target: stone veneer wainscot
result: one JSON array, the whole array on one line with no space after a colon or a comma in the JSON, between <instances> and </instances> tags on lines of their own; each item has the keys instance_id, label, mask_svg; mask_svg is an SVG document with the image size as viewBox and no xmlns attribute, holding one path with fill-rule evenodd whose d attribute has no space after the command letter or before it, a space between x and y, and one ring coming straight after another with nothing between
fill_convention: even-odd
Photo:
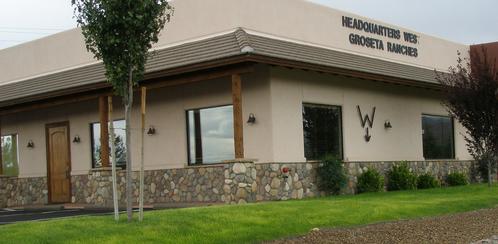
<instances>
[{"instance_id":1,"label":"stone veneer wainscot","mask_svg":"<svg viewBox=\"0 0 498 244\"><path fill-rule=\"evenodd\" d=\"M145 171L145 181L144 198L146 204L163 203L218 203L235 204L251 202L276 200L299 199L323 195L318 189L316 171L318 162L294 163L255 163L248 161L241 161L213 165L191 166L184 168ZM47 204L48 200L46 177L30 178L0 177L0 207L5 207ZM111 170L97 170L85 175L75 175L71 177L73 203L86 204L96 207L112 207L112 193ZM442 181L449 172L464 172L471 178L474 163L470 161L422 161L420 162L408 162L411 171L417 174L430 172ZM348 177L347 185L343 192L347 194L354 194L356 190L357 177L363 172L372 167L385 176L395 162L345 162L344 167ZM125 171L118 171L118 195L120 205L125 206ZM133 181L133 199L137 203L139 190L138 181L138 172L134 172L132 177ZM284 167L288 169L288 173L283 172Z\"/></svg>"}]
</instances>

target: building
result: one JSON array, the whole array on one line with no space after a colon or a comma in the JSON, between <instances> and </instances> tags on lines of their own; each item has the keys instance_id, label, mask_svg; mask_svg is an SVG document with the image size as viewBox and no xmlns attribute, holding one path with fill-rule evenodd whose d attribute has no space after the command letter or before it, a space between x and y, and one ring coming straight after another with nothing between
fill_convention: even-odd
<instances>
[{"instance_id":1,"label":"building","mask_svg":"<svg viewBox=\"0 0 498 244\"><path fill-rule=\"evenodd\" d=\"M315 178L316 160L326 153L333 153L342 158L350 175L348 191L353 193L355 177L367 167L379 168L384 173L394 162L407 161L416 172L429 171L441 177L452 171L468 172L472 163L461 134L466 132L462 126L451 118L440 103L440 86L435 78L435 71L444 72L456 63L458 51L466 55L471 47L337 10L299 0L217 0L205 1L183 0L174 2L175 15L154 48L156 54L148 61L146 79L139 85L147 87L147 135L144 141L146 178L145 199L146 203L191 202L224 202L229 203L310 197L319 194ZM112 92L105 80L103 66L86 51L80 30L74 29L0 51L0 110L4 177L0 178L0 206L15 206L58 203L77 203L111 207L112 200L108 151L100 146L110 143L107 134L107 101ZM132 138L133 169L138 170L140 159L139 103L135 103ZM114 97L114 124L117 128L118 161L123 162L123 111L118 97ZM124 173L119 171L119 189L124 192ZM137 190L137 177L133 178Z\"/></svg>"}]
</instances>

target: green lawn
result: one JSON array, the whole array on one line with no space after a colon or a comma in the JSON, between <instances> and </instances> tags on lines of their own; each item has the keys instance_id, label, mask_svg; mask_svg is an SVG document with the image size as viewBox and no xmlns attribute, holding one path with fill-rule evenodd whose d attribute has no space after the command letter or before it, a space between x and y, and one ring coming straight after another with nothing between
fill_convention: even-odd
<instances>
[{"instance_id":1,"label":"green lawn","mask_svg":"<svg viewBox=\"0 0 498 244\"><path fill-rule=\"evenodd\" d=\"M498 186L488 187L484 185L471 185L471 186L424 190L332 197L295 201L258 203L239 206L219 206L153 211L145 213L145 219L143 223L134 222L129 224L124 221L115 224L112 216L82 217L42 222L34 222L0 226L0 242L4 243L142 243L147 242L170 243L251 243L304 234L314 227L338 227L367 224L377 222L446 214L493 207L498 204Z\"/></svg>"}]
</instances>

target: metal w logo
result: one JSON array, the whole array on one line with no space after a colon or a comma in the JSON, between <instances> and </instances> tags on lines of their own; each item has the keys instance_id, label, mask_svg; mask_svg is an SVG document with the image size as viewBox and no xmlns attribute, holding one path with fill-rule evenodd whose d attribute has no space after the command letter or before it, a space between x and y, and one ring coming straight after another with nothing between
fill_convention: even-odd
<instances>
[{"instance_id":1,"label":"metal w logo","mask_svg":"<svg viewBox=\"0 0 498 244\"><path fill-rule=\"evenodd\" d=\"M361 109L359 105L357 105L357 108L360 119L361 126L366 129L365 141L369 142L371 138L371 136L369 133L369 128L372 128L373 126L376 109L376 107L373 107L372 113L370 117L368 114L363 115L361 111Z\"/></svg>"}]
</instances>

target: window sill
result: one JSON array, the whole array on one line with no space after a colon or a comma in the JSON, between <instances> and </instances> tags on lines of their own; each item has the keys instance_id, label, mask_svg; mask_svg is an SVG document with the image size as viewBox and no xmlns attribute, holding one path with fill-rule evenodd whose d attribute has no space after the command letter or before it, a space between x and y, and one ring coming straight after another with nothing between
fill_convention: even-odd
<instances>
[{"instance_id":1,"label":"window sill","mask_svg":"<svg viewBox=\"0 0 498 244\"><path fill-rule=\"evenodd\" d=\"M112 168L110 167L102 167L100 168L93 168L89 170L90 173L97 172L101 172L112 171ZM120 167L116 167L116 171L119 171L123 169Z\"/></svg>"},{"instance_id":2,"label":"window sill","mask_svg":"<svg viewBox=\"0 0 498 244\"><path fill-rule=\"evenodd\" d=\"M240 159L236 159L224 160L220 162L208 164L194 164L190 165L188 164L184 167L189 168L210 167L215 166L223 166L228 164L237 163L254 163L258 161L259 160L255 159L242 158Z\"/></svg>"}]
</instances>

